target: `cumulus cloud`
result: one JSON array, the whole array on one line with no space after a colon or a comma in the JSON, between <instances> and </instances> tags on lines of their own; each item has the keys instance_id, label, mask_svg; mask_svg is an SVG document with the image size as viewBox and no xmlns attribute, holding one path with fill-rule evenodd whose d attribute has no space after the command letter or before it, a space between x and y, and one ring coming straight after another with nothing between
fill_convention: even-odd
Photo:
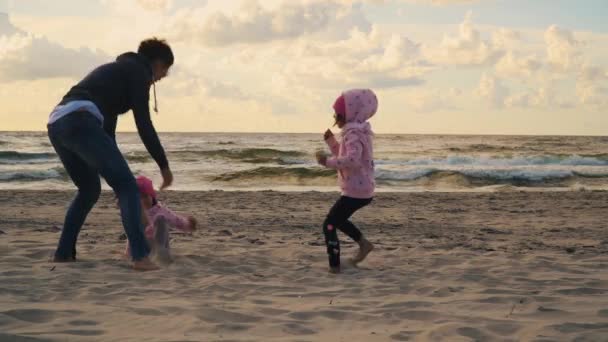
<instances>
[{"instance_id":1,"label":"cumulus cloud","mask_svg":"<svg viewBox=\"0 0 608 342\"><path fill-rule=\"evenodd\" d=\"M401 35L395 34L382 34L375 28L368 33L353 30L349 39L336 42L315 42L295 43L298 47L279 50L279 53L290 55L285 60L285 64L281 71L282 77L286 78L288 83L303 82L316 87L355 86L372 86L380 88L388 88L420 85L424 83L422 76L434 68L421 56L419 45Z\"/></svg>"},{"instance_id":2,"label":"cumulus cloud","mask_svg":"<svg viewBox=\"0 0 608 342\"><path fill-rule=\"evenodd\" d=\"M455 5L470 4L478 1L480 0L401 0L407 2L420 3L429 4L437 6Z\"/></svg>"},{"instance_id":3,"label":"cumulus cloud","mask_svg":"<svg viewBox=\"0 0 608 342\"><path fill-rule=\"evenodd\" d=\"M414 89L403 94L403 105L408 110L419 113L429 113L441 110L451 110L455 109L454 103L456 98L462 96L462 90L458 88L451 88L447 90L430 88L414 88Z\"/></svg>"},{"instance_id":4,"label":"cumulus cloud","mask_svg":"<svg viewBox=\"0 0 608 342\"><path fill-rule=\"evenodd\" d=\"M170 0L137 0L137 2L143 9L151 11L161 11L170 9L172 6L172 1Z\"/></svg>"},{"instance_id":5,"label":"cumulus cloud","mask_svg":"<svg viewBox=\"0 0 608 342\"><path fill-rule=\"evenodd\" d=\"M495 67L498 75L511 78L530 78L534 73L542 68L542 62L534 55L519 57L516 56L514 52L510 51L499 60Z\"/></svg>"},{"instance_id":6,"label":"cumulus cloud","mask_svg":"<svg viewBox=\"0 0 608 342\"><path fill-rule=\"evenodd\" d=\"M236 13L228 14L219 11L209 14L203 8L179 10L166 26L173 39L197 41L207 46L227 46L240 43L250 44L263 43L294 38L304 35L330 30L334 26L334 30L344 33L355 27L366 30L371 26L360 12L359 6L346 6L334 1L282 2L278 7L270 9L264 7L256 0L243 1Z\"/></svg>"},{"instance_id":7,"label":"cumulus cloud","mask_svg":"<svg viewBox=\"0 0 608 342\"><path fill-rule=\"evenodd\" d=\"M101 0L102 4L108 7L116 13L129 14L134 14L140 13L141 15L142 10L150 12L162 12L167 11L171 9L173 5L173 0Z\"/></svg>"},{"instance_id":8,"label":"cumulus cloud","mask_svg":"<svg viewBox=\"0 0 608 342\"><path fill-rule=\"evenodd\" d=\"M595 107L606 107L608 104L608 72L602 67L591 65L583 65L580 70L576 82L576 94L580 103L584 105Z\"/></svg>"},{"instance_id":9,"label":"cumulus cloud","mask_svg":"<svg viewBox=\"0 0 608 342\"><path fill-rule=\"evenodd\" d=\"M515 30L504 28L500 28L492 33L492 43L496 49L507 49L511 50L521 45L522 41L522 37L521 33Z\"/></svg>"},{"instance_id":10,"label":"cumulus cloud","mask_svg":"<svg viewBox=\"0 0 608 342\"><path fill-rule=\"evenodd\" d=\"M548 62L557 69L565 71L571 70L580 64L580 57L581 53L579 49L581 43L575 38L573 33L569 30L561 28L555 25L551 25L545 32L544 36L546 47Z\"/></svg>"},{"instance_id":11,"label":"cumulus cloud","mask_svg":"<svg viewBox=\"0 0 608 342\"><path fill-rule=\"evenodd\" d=\"M606 81L608 80L608 74L606 70L602 67L595 65L586 64L581 66L578 75L578 79L583 82L592 82L590 83Z\"/></svg>"},{"instance_id":12,"label":"cumulus cloud","mask_svg":"<svg viewBox=\"0 0 608 342\"><path fill-rule=\"evenodd\" d=\"M510 107L519 107L526 108L531 107L554 106L558 105L562 107L566 107L564 103L558 103L555 97L556 95L552 88L546 87L541 87L535 90L530 90L526 92L517 93L510 96L505 99L505 106Z\"/></svg>"},{"instance_id":13,"label":"cumulus cloud","mask_svg":"<svg viewBox=\"0 0 608 342\"><path fill-rule=\"evenodd\" d=\"M31 35L16 27L11 22L7 13L0 13L0 81L32 80L59 77L80 77L97 64L107 60L105 55L89 49L70 49L50 41L44 37Z\"/></svg>"},{"instance_id":14,"label":"cumulus cloud","mask_svg":"<svg viewBox=\"0 0 608 342\"><path fill-rule=\"evenodd\" d=\"M576 88L576 93L581 104L589 106L601 108L605 108L608 104L608 86L595 84L585 83L577 83Z\"/></svg>"},{"instance_id":15,"label":"cumulus cloud","mask_svg":"<svg viewBox=\"0 0 608 342\"><path fill-rule=\"evenodd\" d=\"M474 93L484 99L488 101L492 104L497 107L503 107L506 100L510 93L508 89L504 86L502 84L501 80L491 75L483 73L478 87Z\"/></svg>"},{"instance_id":16,"label":"cumulus cloud","mask_svg":"<svg viewBox=\"0 0 608 342\"><path fill-rule=\"evenodd\" d=\"M457 5L470 4L481 1L482 0L392 0L398 2L410 3L421 4L425 4L429 5L438 6ZM384 4L389 2L389 0L363 0L363 3L364 2L376 4ZM362 0L339 0L340 1L346 3L361 2Z\"/></svg>"},{"instance_id":17,"label":"cumulus cloud","mask_svg":"<svg viewBox=\"0 0 608 342\"><path fill-rule=\"evenodd\" d=\"M211 98L217 98L237 100L247 100L253 97L245 93L242 89L235 85L230 83L211 79L200 75L174 75L172 82L167 83L166 90L163 90L163 93L169 96L175 96L179 97L188 96L195 96L202 95Z\"/></svg>"},{"instance_id":18,"label":"cumulus cloud","mask_svg":"<svg viewBox=\"0 0 608 342\"><path fill-rule=\"evenodd\" d=\"M18 33L24 33L24 32L13 25L10 21L9 17L7 13L3 13L0 9L0 36L7 35L5 36L12 35Z\"/></svg>"},{"instance_id":19,"label":"cumulus cloud","mask_svg":"<svg viewBox=\"0 0 608 342\"><path fill-rule=\"evenodd\" d=\"M496 46L490 41L483 38L479 30L474 27L472 20L472 13L468 12L463 21L459 26L459 30L457 36L452 36L446 35L438 48L431 48L427 49L426 53L431 60L439 64L452 65L464 65L468 66L489 65L493 64L504 54L504 50Z\"/></svg>"},{"instance_id":20,"label":"cumulus cloud","mask_svg":"<svg viewBox=\"0 0 608 342\"><path fill-rule=\"evenodd\" d=\"M29 80L58 77L81 77L96 65L108 60L106 55L92 50L83 48L77 50L64 47L45 38L24 33L15 29L12 34L0 34L0 80L6 81Z\"/></svg>"}]
</instances>

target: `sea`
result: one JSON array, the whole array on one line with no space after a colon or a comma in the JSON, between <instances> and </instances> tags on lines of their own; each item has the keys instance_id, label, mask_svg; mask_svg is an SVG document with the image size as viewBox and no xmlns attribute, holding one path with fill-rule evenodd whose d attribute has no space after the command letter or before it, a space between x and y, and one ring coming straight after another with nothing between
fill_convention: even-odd
<instances>
[{"instance_id":1,"label":"sea","mask_svg":"<svg viewBox=\"0 0 608 342\"><path fill-rule=\"evenodd\" d=\"M426 191L455 192L602 190L608 189L608 137L572 136L513 136L501 135L487 136L465 135L409 135L377 134L374 139L377 191L382 192L422 192ZM195 191L214 190L239 191L338 191L336 172L316 165L314 153L321 150L327 150L321 134L245 133L161 133L160 137L166 150L175 179L172 190ZM64 190L75 189L53 149L45 132L0 132L0 189ZM117 141L134 174L150 176L158 186L161 178L155 163L146 151L137 133L118 133ZM110 189L104 182L104 189Z\"/></svg>"}]
</instances>

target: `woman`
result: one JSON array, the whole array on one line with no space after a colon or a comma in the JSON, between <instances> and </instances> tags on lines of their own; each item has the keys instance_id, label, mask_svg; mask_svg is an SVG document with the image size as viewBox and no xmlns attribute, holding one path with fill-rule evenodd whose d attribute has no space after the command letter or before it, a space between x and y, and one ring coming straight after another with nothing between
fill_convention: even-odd
<instances>
[{"instance_id":1,"label":"woman","mask_svg":"<svg viewBox=\"0 0 608 342\"><path fill-rule=\"evenodd\" d=\"M114 191L119 201L123 226L130 242L134 268L138 270L153 270L158 268L148 257L150 250L143 233L143 225L141 221L141 206L136 181L115 141L115 133L118 116L132 109L138 132L147 150L159 166L163 179L162 189L171 185L173 178L165 153L151 120L149 106L149 90L153 84L166 76L174 61L172 50L164 40L153 38L141 42L137 53L130 52L120 55L115 61L98 67L70 90L50 115L48 125L48 135L53 146L78 191L66 214L62 232L54 258L55 263L76 261L76 240L88 214L99 198L101 188L99 174L103 177Z\"/></svg>"}]
</instances>

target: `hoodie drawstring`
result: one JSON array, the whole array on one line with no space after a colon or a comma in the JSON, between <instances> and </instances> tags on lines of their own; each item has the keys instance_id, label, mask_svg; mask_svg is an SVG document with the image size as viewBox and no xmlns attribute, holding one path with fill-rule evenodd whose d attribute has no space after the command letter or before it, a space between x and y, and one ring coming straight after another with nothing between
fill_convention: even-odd
<instances>
[{"instance_id":1,"label":"hoodie drawstring","mask_svg":"<svg viewBox=\"0 0 608 342\"><path fill-rule=\"evenodd\" d=\"M158 114L158 109L157 102L156 91L155 82L153 82L153 88L154 102L154 106L153 110Z\"/></svg>"}]
</instances>

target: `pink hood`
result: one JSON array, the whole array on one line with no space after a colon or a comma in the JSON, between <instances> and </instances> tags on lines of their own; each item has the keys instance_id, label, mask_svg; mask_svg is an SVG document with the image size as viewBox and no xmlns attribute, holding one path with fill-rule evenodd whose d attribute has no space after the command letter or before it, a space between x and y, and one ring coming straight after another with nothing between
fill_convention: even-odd
<instances>
[{"instance_id":1,"label":"pink hood","mask_svg":"<svg viewBox=\"0 0 608 342\"><path fill-rule=\"evenodd\" d=\"M353 89L347 91L342 94L344 96L346 111L346 123L352 123L363 124L373 116L377 112L378 106L378 101L376 96L372 90L368 89Z\"/></svg>"}]
</instances>

